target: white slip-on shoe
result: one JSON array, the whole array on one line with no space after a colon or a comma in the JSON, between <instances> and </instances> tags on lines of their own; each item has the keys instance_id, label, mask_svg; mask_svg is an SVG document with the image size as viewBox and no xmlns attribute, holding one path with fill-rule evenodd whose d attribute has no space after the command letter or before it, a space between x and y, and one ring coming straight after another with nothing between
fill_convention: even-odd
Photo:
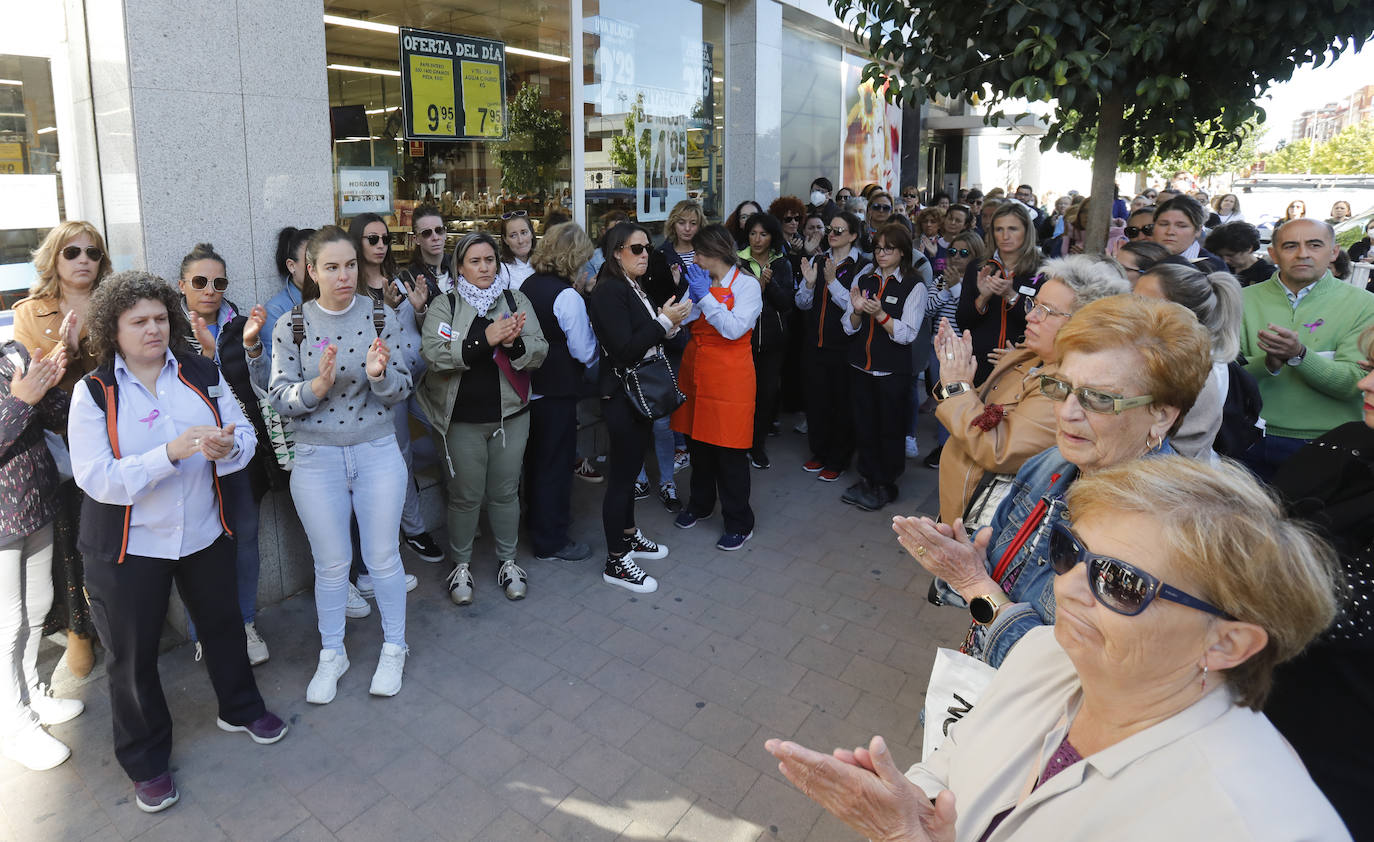
<instances>
[{"instance_id":1,"label":"white slip-on shoe","mask_svg":"<svg viewBox=\"0 0 1374 842\"><path fill-rule=\"evenodd\" d=\"M313 704L327 704L335 698L338 680L346 673L350 665L346 653L331 649L326 649L321 651L318 667L308 686L306 693L306 701Z\"/></svg>"}]
</instances>

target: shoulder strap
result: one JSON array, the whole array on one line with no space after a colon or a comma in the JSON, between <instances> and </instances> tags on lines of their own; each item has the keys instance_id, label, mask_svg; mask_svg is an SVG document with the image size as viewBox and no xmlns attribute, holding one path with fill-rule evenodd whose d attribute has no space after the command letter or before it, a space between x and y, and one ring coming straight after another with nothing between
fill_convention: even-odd
<instances>
[{"instance_id":1,"label":"shoulder strap","mask_svg":"<svg viewBox=\"0 0 1374 842\"><path fill-rule=\"evenodd\" d=\"M385 326L385 311L381 301L374 299L372 301L372 317L376 336L380 338L382 336Z\"/></svg>"},{"instance_id":2,"label":"shoulder strap","mask_svg":"<svg viewBox=\"0 0 1374 842\"><path fill-rule=\"evenodd\" d=\"M291 320L293 341L298 347L302 344L305 337L305 328L303 316L303 305L295 305L291 311Z\"/></svg>"},{"instance_id":3,"label":"shoulder strap","mask_svg":"<svg viewBox=\"0 0 1374 842\"><path fill-rule=\"evenodd\" d=\"M452 321L456 311L456 297L455 292L451 291L446 294L450 308L450 320Z\"/></svg>"},{"instance_id":4,"label":"shoulder strap","mask_svg":"<svg viewBox=\"0 0 1374 842\"><path fill-rule=\"evenodd\" d=\"M112 453L116 459L121 458L117 425L118 385L113 373L113 366L101 368L83 378L94 402L106 415L107 436L111 446Z\"/></svg>"},{"instance_id":5,"label":"shoulder strap","mask_svg":"<svg viewBox=\"0 0 1374 842\"><path fill-rule=\"evenodd\" d=\"M514 298L512 291L507 287L504 291L504 296L512 315L513 315L518 311L518 307Z\"/></svg>"}]
</instances>

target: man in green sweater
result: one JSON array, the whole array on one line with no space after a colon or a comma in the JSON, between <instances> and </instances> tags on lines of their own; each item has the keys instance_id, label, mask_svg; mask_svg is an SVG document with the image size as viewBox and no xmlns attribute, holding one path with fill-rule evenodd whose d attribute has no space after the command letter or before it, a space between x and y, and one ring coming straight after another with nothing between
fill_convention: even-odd
<instances>
[{"instance_id":1,"label":"man in green sweater","mask_svg":"<svg viewBox=\"0 0 1374 842\"><path fill-rule=\"evenodd\" d=\"M1355 384L1364 375L1360 365L1364 358L1357 342L1362 331L1374 322L1374 294L1337 280L1328 269L1338 252L1331 225L1305 217L1283 224L1274 234L1269 253L1279 269L1269 280L1245 288L1240 352L1247 359L1246 368L1257 379L1263 401L1261 415L1266 423L1266 437L1246 454L1245 461L1265 481L1272 477L1277 468L1302 446L1340 424L1361 419L1361 400Z\"/></svg>"}]
</instances>

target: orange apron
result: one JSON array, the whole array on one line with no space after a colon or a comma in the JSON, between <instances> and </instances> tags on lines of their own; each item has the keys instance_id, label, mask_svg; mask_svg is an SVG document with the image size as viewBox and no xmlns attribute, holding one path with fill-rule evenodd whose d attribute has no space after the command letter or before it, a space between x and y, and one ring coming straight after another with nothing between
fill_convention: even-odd
<instances>
[{"instance_id":1,"label":"orange apron","mask_svg":"<svg viewBox=\"0 0 1374 842\"><path fill-rule=\"evenodd\" d=\"M751 343L752 330L735 340L725 339L702 314L690 324L691 340L686 347L679 375L679 386L687 401L671 416L672 429L701 442L734 449L746 449L752 446L756 386ZM724 287L711 286L710 293L730 310L734 307L733 283L740 275L735 269Z\"/></svg>"}]
</instances>

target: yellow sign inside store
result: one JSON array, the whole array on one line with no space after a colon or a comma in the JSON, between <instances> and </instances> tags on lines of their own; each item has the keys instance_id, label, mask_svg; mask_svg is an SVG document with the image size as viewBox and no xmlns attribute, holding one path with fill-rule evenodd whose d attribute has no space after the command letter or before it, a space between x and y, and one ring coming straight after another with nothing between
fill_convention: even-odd
<instances>
[{"instance_id":1,"label":"yellow sign inside store","mask_svg":"<svg viewBox=\"0 0 1374 842\"><path fill-rule=\"evenodd\" d=\"M412 93L411 128L413 136L452 136L457 134L453 59L410 54L408 68L410 85Z\"/></svg>"},{"instance_id":2,"label":"yellow sign inside store","mask_svg":"<svg viewBox=\"0 0 1374 842\"><path fill-rule=\"evenodd\" d=\"M502 97L500 70L499 65L483 62L461 61L463 103L465 114L465 133L470 136L491 137L500 137L504 136Z\"/></svg>"},{"instance_id":3,"label":"yellow sign inside store","mask_svg":"<svg viewBox=\"0 0 1374 842\"><path fill-rule=\"evenodd\" d=\"M24 144L15 142L0 143L0 174L23 174L27 172L26 163L26 153Z\"/></svg>"}]
</instances>

